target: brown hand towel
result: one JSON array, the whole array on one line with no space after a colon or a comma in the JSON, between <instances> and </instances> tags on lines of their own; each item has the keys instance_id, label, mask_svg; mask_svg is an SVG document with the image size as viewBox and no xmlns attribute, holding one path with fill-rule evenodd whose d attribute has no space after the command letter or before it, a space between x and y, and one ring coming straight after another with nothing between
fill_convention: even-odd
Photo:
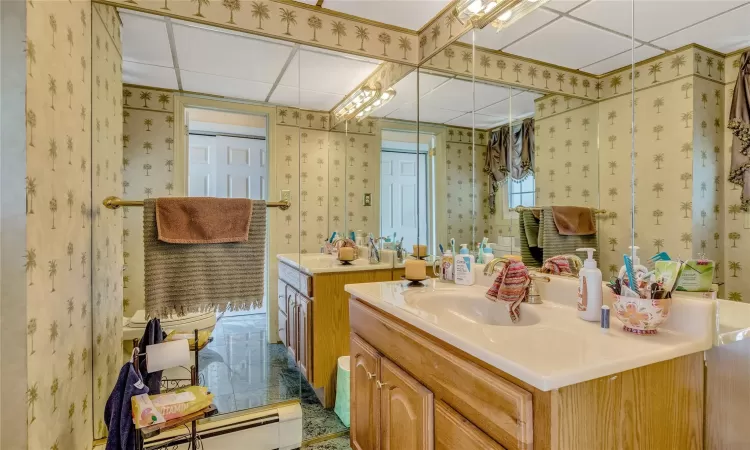
<instances>
[{"instance_id":1,"label":"brown hand towel","mask_svg":"<svg viewBox=\"0 0 750 450\"><path fill-rule=\"evenodd\" d=\"M232 199L205 197L176 197L174 198L156 198L156 219L158 234L158 239L164 242L176 244L208 244L238 242L247 242L252 212L252 201L247 199Z\"/></svg>"},{"instance_id":2,"label":"brown hand towel","mask_svg":"<svg viewBox=\"0 0 750 450\"><path fill-rule=\"evenodd\" d=\"M553 219L560 235L573 236L592 235L596 233L596 227L594 222L593 213L590 208L573 206L552 206Z\"/></svg>"}]
</instances>

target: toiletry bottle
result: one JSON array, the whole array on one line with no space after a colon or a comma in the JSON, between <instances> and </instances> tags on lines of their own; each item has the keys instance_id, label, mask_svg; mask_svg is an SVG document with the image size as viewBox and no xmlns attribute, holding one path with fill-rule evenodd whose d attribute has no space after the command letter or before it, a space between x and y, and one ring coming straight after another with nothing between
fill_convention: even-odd
<instances>
[{"instance_id":1,"label":"toiletry bottle","mask_svg":"<svg viewBox=\"0 0 750 450\"><path fill-rule=\"evenodd\" d=\"M588 257L579 273L578 306L578 314L579 318L589 321L599 321L601 316L602 296L602 273L597 267L597 262L593 259L593 254L596 250L592 248L580 248L575 251L584 251L588 253Z\"/></svg>"},{"instance_id":2,"label":"toiletry bottle","mask_svg":"<svg viewBox=\"0 0 750 450\"><path fill-rule=\"evenodd\" d=\"M474 285L474 275L473 271L474 261L474 256L470 254L466 244L463 244L459 254L456 256L455 265L455 283L462 285Z\"/></svg>"},{"instance_id":3,"label":"toiletry bottle","mask_svg":"<svg viewBox=\"0 0 750 450\"><path fill-rule=\"evenodd\" d=\"M443 281L454 281L454 263L453 252L449 249L447 249L439 261L440 263L440 279Z\"/></svg>"},{"instance_id":4,"label":"toiletry bottle","mask_svg":"<svg viewBox=\"0 0 750 450\"><path fill-rule=\"evenodd\" d=\"M633 275L635 279L635 283L644 278L649 271L647 267L641 265L640 259L637 253L640 247L636 246L628 246L629 250L631 250L632 257ZM621 280L628 279L627 274L627 268L624 264L619 271L618 276Z\"/></svg>"},{"instance_id":5,"label":"toiletry bottle","mask_svg":"<svg viewBox=\"0 0 750 450\"><path fill-rule=\"evenodd\" d=\"M494 259L494 253L491 247L485 247L483 250L482 258L483 256L482 264L487 264Z\"/></svg>"}]
</instances>

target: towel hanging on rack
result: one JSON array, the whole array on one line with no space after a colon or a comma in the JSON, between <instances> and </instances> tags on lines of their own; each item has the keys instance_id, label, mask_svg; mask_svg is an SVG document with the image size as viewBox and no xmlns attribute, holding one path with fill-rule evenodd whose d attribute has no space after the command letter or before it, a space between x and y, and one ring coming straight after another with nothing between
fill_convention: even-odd
<instances>
[{"instance_id":1,"label":"towel hanging on rack","mask_svg":"<svg viewBox=\"0 0 750 450\"><path fill-rule=\"evenodd\" d=\"M265 201L253 199L252 216L247 241L236 243L196 244L187 245L167 243L159 240L156 223L156 199L145 199L143 212L144 236L145 309L149 317L163 317L171 314L182 315L209 311L246 310L262 306L265 285L266 209Z\"/></svg>"}]
</instances>

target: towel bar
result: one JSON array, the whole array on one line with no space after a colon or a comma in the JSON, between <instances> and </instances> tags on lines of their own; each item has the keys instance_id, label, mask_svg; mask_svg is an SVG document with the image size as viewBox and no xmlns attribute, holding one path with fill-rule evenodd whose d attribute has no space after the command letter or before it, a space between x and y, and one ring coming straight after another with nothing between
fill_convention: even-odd
<instances>
[{"instance_id":1,"label":"towel bar","mask_svg":"<svg viewBox=\"0 0 750 450\"><path fill-rule=\"evenodd\" d=\"M536 210L538 211L542 209L541 207L531 207L517 206L519 207L509 209L510 211L514 211L519 213L525 210ZM608 211L604 209L600 209L590 208L592 209L594 214L597 215L608 215Z\"/></svg>"},{"instance_id":2,"label":"towel bar","mask_svg":"<svg viewBox=\"0 0 750 450\"><path fill-rule=\"evenodd\" d=\"M143 201L131 200L123 200L118 197L114 196L109 196L103 200L103 204L106 208L111 209L118 209L123 206L128 207L132 206L135 207L143 207L144 203ZM287 210L291 205L289 201L282 201L278 202L267 202L266 206L270 208L272 207L276 207L282 210Z\"/></svg>"}]
</instances>

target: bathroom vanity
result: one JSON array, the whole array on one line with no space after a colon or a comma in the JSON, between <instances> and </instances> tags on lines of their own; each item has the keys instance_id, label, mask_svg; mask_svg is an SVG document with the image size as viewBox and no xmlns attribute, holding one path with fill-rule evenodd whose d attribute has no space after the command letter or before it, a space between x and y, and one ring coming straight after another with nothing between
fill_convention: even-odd
<instances>
[{"instance_id":1,"label":"bathroom vanity","mask_svg":"<svg viewBox=\"0 0 750 450\"><path fill-rule=\"evenodd\" d=\"M521 322L512 325L504 305L484 300L485 286L462 287L433 281L423 288L406 288L402 282L360 284L347 286L350 298L351 350L351 448L359 450L388 449L568 449L572 450L631 449L702 449L703 435L704 351L711 347L713 303L689 299L675 299L671 318L655 336L637 336L623 331L615 318L611 329L603 334L598 324L578 320L574 307L546 299L542 305L521 304Z\"/></svg>"},{"instance_id":2,"label":"bathroom vanity","mask_svg":"<svg viewBox=\"0 0 750 450\"><path fill-rule=\"evenodd\" d=\"M338 357L349 355L348 295L343 288L345 284L389 281L393 279L393 262L371 264L365 259L357 259L348 266L342 266L332 255L316 254L278 254L278 337L287 347L302 374L315 389L316 394L327 409L333 407L335 398L335 377Z\"/></svg>"}]
</instances>

